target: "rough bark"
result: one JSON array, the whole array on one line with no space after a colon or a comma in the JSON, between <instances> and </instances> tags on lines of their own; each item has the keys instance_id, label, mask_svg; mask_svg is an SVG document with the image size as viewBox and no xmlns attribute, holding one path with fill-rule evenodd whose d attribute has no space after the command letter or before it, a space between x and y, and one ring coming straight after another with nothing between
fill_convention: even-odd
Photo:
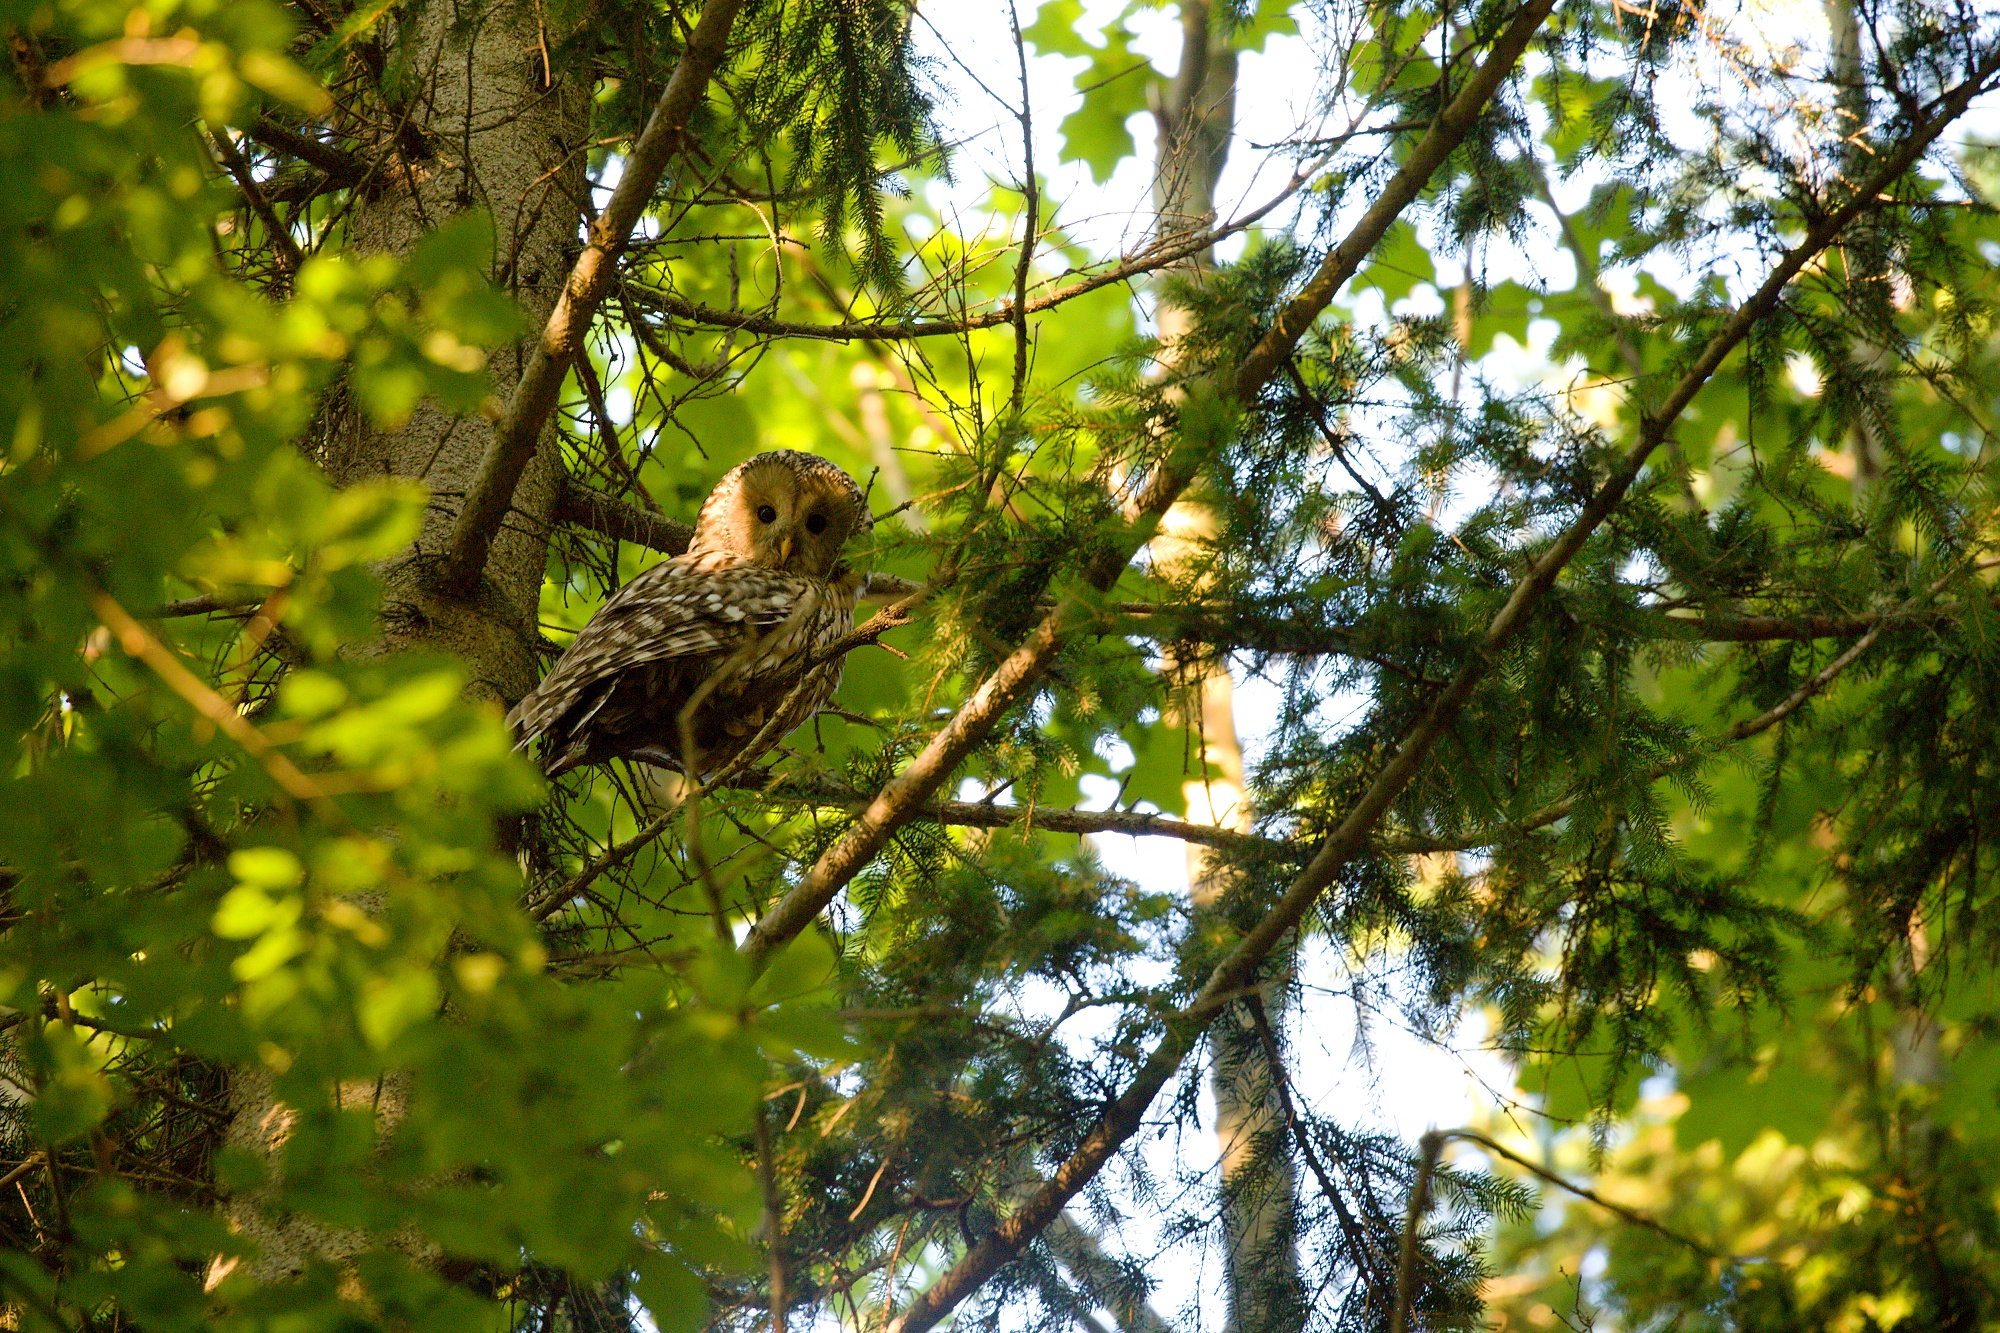
<instances>
[{"instance_id":1,"label":"rough bark","mask_svg":"<svg viewBox=\"0 0 2000 1333\"><path fill-rule=\"evenodd\" d=\"M482 207L492 216L495 247L490 270L518 301L531 328L547 322L577 252L589 91L559 66L544 75L536 6L519 0L460 5L432 0L414 13L401 38L409 68L428 72L408 108L431 155L418 160L396 153L380 190L358 204L350 229L357 250L405 254L426 234L468 208ZM321 466L338 486L386 475L422 481L433 497L412 550L385 570L384 650L418 646L450 652L467 667L474 692L498 699L517 698L536 681L535 628L548 530L560 493L561 471L553 426L547 424L490 551L483 582L466 597L441 595L427 577L447 544L455 516L492 437L493 425L482 415L459 416L426 399L399 431L376 431L353 403L331 402L319 444ZM521 375L526 344L493 355L495 394L506 396Z\"/></svg>"},{"instance_id":2,"label":"rough bark","mask_svg":"<svg viewBox=\"0 0 2000 1333\"><path fill-rule=\"evenodd\" d=\"M493 221L494 252L483 259L491 276L517 299L531 328L548 320L577 250L590 91L560 64L548 69L537 7L529 0L428 0L410 10L396 39L412 80L381 109L383 170L354 202L349 240L356 251L406 255L430 232L471 208L485 209ZM339 487L388 476L423 482L432 497L412 548L385 565L382 633L367 652L420 648L449 654L467 670L469 693L498 700L518 698L537 680L537 614L549 528L561 493L562 471L553 427L547 424L487 560L485 580L468 596L441 595L428 577L493 432L483 415L457 415L426 399L398 430L380 430L341 388L327 399L313 446L327 477ZM225 1218L263 1249L250 1274L267 1282L299 1274L313 1258L341 1263L372 1240L263 1207L254 1195L225 1201ZM276 1165L292 1121L261 1070L241 1070L232 1077L230 1145L251 1149ZM392 1132L406 1092L395 1080L371 1092L380 1133ZM492 356L495 393L504 397L519 377L525 349L516 346Z\"/></svg>"}]
</instances>

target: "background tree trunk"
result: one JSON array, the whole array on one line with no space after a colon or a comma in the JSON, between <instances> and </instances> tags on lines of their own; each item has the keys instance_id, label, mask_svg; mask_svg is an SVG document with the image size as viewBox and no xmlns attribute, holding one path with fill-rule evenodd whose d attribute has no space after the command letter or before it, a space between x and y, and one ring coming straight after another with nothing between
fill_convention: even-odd
<instances>
[{"instance_id":1,"label":"background tree trunk","mask_svg":"<svg viewBox=\"0 0 2000 1333\"><path fill-rule=\"evenodd\" d=\"M1854 333L1848 348L1849 369L1860 395L1848 434L1852 453L1854 494L1858 505L1882 469L1888 427L1887 378L1895 358L1887 344L1895 335L1895 315L1889 289L1889 258L1877 219L1864 215L1844 232L1840 246ZM1869 85L1862 55L1861 16L1853 0L1829 0L1825 3L1837 119L1834 129L1844 142L1834 158L1850 182L1866 176L1874 155L1867 136L1871 120Z\"/></svg>"},{"instance_id":2,"label":"background tree trunk","mask_svg":"<svg viewBox=\"0 0 2000 1333\"><path fill-rule=\"evenodd\" d=\"M1240 1004L1212 1028L1210 1081L1216 1107L1226 1254L1228 1328L1234 1333L1276 1333L1303 1325L1304 1295L1296 1251L1296 1182L1268 1055L1249 1010ZM1227 162L1233 132L1238 54L1208 0L1181 0L1182 46L1177 76L1154 99L1157 150L1154 192L1156 236L1211 226L1218 181ZM1243 754L1235 722L1233 681L1225 660L1187 666L1182 723L1190 732L1191 769L1182 786L1188 820L1248 833L1255 817L1246 790ZM1170 577L1188 577L1218 530L1213 510L1196 498L1172 506L1152 547L1153 558ZM1212 848L1190 842L1185 849L1191 896L1198 911L1218 911L1230 886ZM1163 358L1171 358L1192 320L1162 289L1155 309ZM1196 254L1174 276L1196 276L1214 263L1212 250Z\"/></svg>"}]
</instances>

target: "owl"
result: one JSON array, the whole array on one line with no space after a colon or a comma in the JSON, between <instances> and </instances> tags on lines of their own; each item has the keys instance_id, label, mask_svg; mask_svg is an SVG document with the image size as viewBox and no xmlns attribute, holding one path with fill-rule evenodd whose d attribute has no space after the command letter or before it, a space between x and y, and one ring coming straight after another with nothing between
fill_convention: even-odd
<instances>
[{"instance_id":1,"label":"owl","mask_svg":"<svg viewBox=\"0 0 2000 1333\"><path fill-rule=\"evenodd\" d=\"M507 716L522 749L541 739L544 771L551 776L620 757L667 765L703 779L745 764L814 714L833 695L842 674L839 659L808 667L811 656L848 634L862 578L842 560L843 544L873 527L863 492L844 470L811 454L779 449L754 456L725 475L702 504L687 553L642 572L616 591L589 621L544 679Z\"/></svg>"}]
</instances>

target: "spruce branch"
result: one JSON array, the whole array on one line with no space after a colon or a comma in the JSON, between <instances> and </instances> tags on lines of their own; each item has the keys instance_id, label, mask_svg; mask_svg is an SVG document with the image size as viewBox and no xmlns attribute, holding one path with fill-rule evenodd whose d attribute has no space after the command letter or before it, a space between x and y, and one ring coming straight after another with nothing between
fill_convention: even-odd
<instances>
[{"instance_id":1,"label":"spruce branch","mask_svg":"<svg viewBox=\"0 0 2000 1333\"><path fill-rule=\"evenodd\" d=\"M707 0L679 61L648 122L624 163L623 173L606 206L592 224L587 241L499 420L453 527L446 552L435 573L437 586L450 595L469 596L482 577L491 544L508 510L521 475L539 447L542 430L556 405L566 374L601 303L614 284L617 262L668 164L684 147L690 120L703 99L707 85L725 59L731 28L744 0Z\"/></svg>"},{"instance_id":2,"label":"spruce branch","mask_svg":"<svg viewBox=\"0 0 2000 1333\"><path fill-rule=\"evenodd\" d=\"M1712 748L1693 751L1684 758L1655 765L1644 780L1650 784L1677 770L1769 730L1823 691L1872 647L1892 621L1891 615L1883 615L1858 640L1808 679L1777 705L1754 717L1734 724ZM1518 822L1499 827L1488 827L1457 838L1407 839L1397 843L1377 844L1384 850L1412 853L1470 851L1494 846L1505 839L1546 828L1571 814L1579 797L1572 795L1553 802ZM1909 615L1955 575L1947 574L1892 615Z\"/></svg>"},{"instance_id":3,"label":"spruce branch","mask_svg":"<svg viewBox=\"0 0 2000 1333\"><path fill-rule=\"evenodd\" d=\"M938 789L1016 703L1029 692L1069 638L1084 609L1071 597L1059 603L981 685L905 770L886 783L864 813L752 929L741 950L755 964L807 926ZM1505 30L1491 52L1385 187L1383 196L1334 251L1232 375L1227 390L1240 406L1252 405L1299 340L1465 136L1554 7L1554 0L1531 0ZM1127 531L1104 550L1088 569L1087 582L1100 593L1110 588L1208 458L1209 450L1184 448L1155 468L1134 498ZM962 1295L959 1291L929 1315L928 1292L899 1319L897 1327L926 1328ZM952 1289L949 1273L939 1289Z\"/></svg>"},{"instance_id":4,"label":"spruce branch","mask_svg":"<svg viewBox=\"0 0 2000 1333\"><path fill-rule=\"evenodd\" d=\"M1616 508L1677 419L1756 325L1774 311L1791 281L1879 196L1911 170L1948 125L1962 116L2000 70L2000 47L1980 59L1969 78L1939 100L1860 190L1815 221L1759 288L1705 344L1655 412L1644 418L1638 439L1573 522L1518 582L1467 663L1416 724L1297 881L1213 971L1198 996L1165 1023L1166 1032L1139 1071L1038 1193L968 1249L959 1261L889 1324L889 1333L919 1333L930 1328L1025 1248L1143 1125L1145 1114L1214 1017L1255 975L1273 949L1303 923L1346 862L1366 847L1373 828L1408 784L1555 579ZM1544 5L1507 60L1511 64L1550 8ZM1323 270L1308 287L1330 298L1337 287ZM1290 311L1272 331L1310 327ZM1499 57L1499 46L1467 87L1476 86ZM1273 370L1283 355L1274 348L1262 360ZM1534 7L1515 21L1513 34Z\"/></svg>"},{"instance_id":5,"label":"spruce branch","mask_svg":"<svg viewBox=\"0 0 2000 1333\"><path fill-rule=\"evenodd\" d=\"M827 324L781 320L765 315L703 306L632 280L624 285L634 302L688 323L761 335L835 341L888 342L957 335L1016 323L1016 301L1011 298L990 311L886 320L861 320ZM1303 165L1271 199L1215 229L1162 238L1118 263L1041 296L1026 299L1020 308L1028 314L1042 313L1099 290L1175 266L1232 235L1248 230L1296 195L1310 181L1325 158Z\"/></svg>"}]
</instances>

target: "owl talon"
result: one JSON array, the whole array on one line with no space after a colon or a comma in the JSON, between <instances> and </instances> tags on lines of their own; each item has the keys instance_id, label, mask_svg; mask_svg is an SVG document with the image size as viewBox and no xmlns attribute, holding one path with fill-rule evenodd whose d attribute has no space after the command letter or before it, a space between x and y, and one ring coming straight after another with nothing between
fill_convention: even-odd
<instances>
[{"instance_id":1,"label":"owl talon","mask_svg":"<svg viewBox=\"0 0 2000 1333\"><path fill-rule=\"evenodd\" d=\"M664 747L654 746L647 746L628 752L624 757L633 762L680 772L680 765L676 757Z\"/></svg>"}]
</instances>

